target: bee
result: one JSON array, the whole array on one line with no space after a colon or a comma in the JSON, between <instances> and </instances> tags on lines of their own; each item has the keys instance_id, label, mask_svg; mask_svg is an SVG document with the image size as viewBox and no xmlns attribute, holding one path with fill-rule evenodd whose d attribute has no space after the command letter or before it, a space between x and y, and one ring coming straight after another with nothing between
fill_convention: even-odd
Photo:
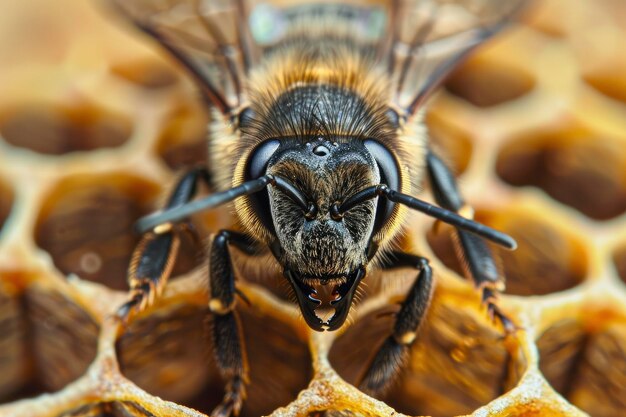
<instances>
[{"instance_id":1,"label":"bee","mask_svg":"<svg viewBox=\"0 0 626 417\"><path fill-rule=\"evenodd\" d=\"M416 210L453 226L469 277L474 281L490 314L512 332L515 326L498 308L497 296L504 286L487 241L513 250L517 244L510 236L473 221L449 168L431 148L423 116L426 100L467 53L501 30L524 5L524 0L392 0L389 4L339 5L327 3L282 7L253 5L245 0L219 1L191 0L109 0L124 16L168 51L193 77L212 114L207 134L209 165L191 170L175 186L163 210L138 220L137 228L143 235L129 268L130 296L117 314L124 319L150 305L161 292L171 272L179 245L179 235L191 214L232 202L240 229L216 231L207 251L210 292L209 309L214 317L212 335L217 365L227 382L226 393L214 416L238 415L245 397L248 366L235 306L238 293L234 270L245 275L248 262L232 262L244 258L264 259L282 270L307 325L315 331L335 331L346 322L357 289L373 270L413 267L417 275L397 314L391 334L376 351L359 387L372 394L386 389L399 372L415 339L432 295L432 270L426 257L397 250L394 243L405 227L408 210ZM430 184L437 206L416 197L425 181ZM195 198L198 182L207 182L216 193L200 199ZM322 308L335 311L328 320L319 316ZM229 247L236 247L238 258L232 257Z\"/></svg>"}]
</instances>

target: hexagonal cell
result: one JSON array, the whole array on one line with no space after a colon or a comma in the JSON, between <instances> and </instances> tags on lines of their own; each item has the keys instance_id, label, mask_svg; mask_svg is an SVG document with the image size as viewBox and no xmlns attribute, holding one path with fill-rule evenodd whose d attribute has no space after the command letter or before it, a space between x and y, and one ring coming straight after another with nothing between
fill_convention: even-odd
<instances>
[{"instance_id":1,"label":"hexagonal cell","mask_svg":"<svg viewBox=\"0 0 626 417\"><path fill-rule=\"evenodd\" d=\"M472 156L473 146L471 140L470 135L459 128L448 123L435 110L428 113L426 119L431 142L434 149L449 165L451 169L456 175L460 175L466 170Z\"/></svg>"},{"instance_id":2,"label":"hexagonal cell","mask_svg":"<svg viewBox=\"0 0 626 417\"><path fill-rule=\"evenodd\" d=\"M225 384L218 374L212 353L210 313L207 308L188 305L181 305L169 311L156 311L132 324L120 338L117 345L123 374L150 393L209 414L221 401ZM238 308L242 324L242 334L246 342L251 381L247 387L247 398L243 406L242 416L266 415L278 407L286 405L295 399L298 393L306 387L312 375L309 352L305 341L299 339L292 327L273 317L262 315L252 307L246 306L241 303Z\"/></svg>"},{"instance_id":3,"label":"hexagonal cell","mask_svg":"<svg viewBox=\"0 0 626 417\"><path fill-rule=\"evenodd\" d=\"M207 308L182 304L171 309L153 311L147 316L139 318L130 325L119 338L116 345L122 373L139 386L154 395L176 402L189 401L201 392L206 380L217 378L217 371L212 363L209 365L209 357L210 348L205 330L205 322L208 316ZM219 389L211 398L217 403L219 396Z\"/></svg>"},{"instance_id":4,"label":"hexagonal cell","mask_svg":"<svg viewBox=\"0 0 626 417\"><path fill-rule=\"evenodd\" d=\"M575 405L594 416L609 417L621 415L626 407L626 325L622 322L608 323L598 330L586 333L581 324L573 321L563 321L545 331L537 342L542 356L540 367L556 390ZM602 319L592 318L599 323Z\"/></svg>"},{"instance_id":5,"label":"hexagonal cell","mask_svg":"<svg viewBox=\"0 0 626 417\"><path fill-rule=\"evenodd\" d=\"M156 206L155 202L161 191L157 185L142 178L121 174L90 175L70 177L60 181L46 197L40 211L35 230L35 239L39 247L49 252L57 268L65 274L75 274L84 279L101 283L113 289L127 289L126 274L132 252L140 237L133 232L133 224L140 217L153 211ZM190 269L198 264L198 248L191 238L183 234L183 243L173 275L177 275Z\"/></svg>"},{"instance_id":6,"label":"hexagonal cell","mask_svg":"<svg viewBox=\"0 0 626 417\"><path fill-rule=\"evenodd\" d=\"M174 86L178 83L179 78L175 71L168 65L160 59L143 57L139 59L121 62L111 67L110 71L113 75L143 88L151 90L158 90Z\"/></svg>"},{"instance_id":7,"label":"hexagonal cell","mask_svg":"<svg viewBox=\"0 0 626 417\"><path fill-rule=\"evenodd\" d=\"M475 106L484 108L493 106L519 98L532 90L535 84L534 78L522 69L506 63L492 60L480 55L475 55L453 72L445 84L445 89L452 94L465 100Z\"/></svg>"},{"instance_id":8,"label":"hexagonal cell","mask_svg":"<svg viewBox=\"0 0 626 417\"><path fill-rule=\"evenodd\" d=\"M168 116L167 123L164 127L161 133L156 146L156 150L161 157L170 168L175 170L196 165L207 165L207 127L209 120L206 110L200 103L185 103L175 110L172 114Z\"/></svg>"},{"instance_id":9,"label":"hexagonal cell","mask_svg":"<svg viewBox=\"0 0 626 417\"><path fill-rule=\"evenodd\" d=\"M620 278L626 283L626 243L616 248L613 253L613 261L616 269Z\"/></svg>"},{"instance_id":10,"label":"hexagonal cell","mask_svg":"<svg viewBox=\"0 0 626 417\"><path fill-rule=\"evenodd\" d=\"M13 205L14 199L14 195L13 191L4 181L0 180L0 232L1 234L4 225L11 211Z\"/></svg>"},{"instance_id":11,"label":"hexagonal cell","mask_svg":"<svg viewBox=\"0 0 626 417\"><path fill-rule=\"evenodd\" d=\"M509 209L500 211L477 210L475 219L508 234L518 241L518 247L514 252L492 246L492 250L496 257L497 264L506 278L506 293L518 295L541 295L558 292L574 287L583 281L587 273L588 258L584 243L569 233L548 223L542 218L519 209ZM448 226L442 226L439 233L431 231L427 236L428 242L439 259L447 266L460 275L465 276L462 265L456 254L452 237L453 229Z\"/></svg>"},{"instance_id":12,"label":"hexagonal cell","mask_svg":"<svg viewBox=\"0 0 626 417\"><path fill-rule=\"evenodd\" d=\"M26 308L30 332L30 350L34 356L37 379L36 384L40 385L46 390L59 390L82 375L95 358L96 354L99 325L78 305L59 292L34 286L30 288L25 295Z\"/></svg>"},{"instance_id":13,"label":"hexagonal cell","mask_svg":"<svg viewBox=\"0 0 626 417\"><path fill-rule=\"evenodd\" d=\"M567 129L544 132L537 132L513 141L502 149L497 160L496 170L498 175L509 184L516 186L532 185L540 188L558 201L572 207L595 220L605 220L613 218L626 211L626 145L616 138L602 136L582 128L571 127Z\"/></svg>"},{"instance_id":14,"label":"hexagonal cell","mask_svg":"<svg viewBox=\"0 0 626 417\"><path fill-rule=\"evenodd\" d=\"M512 359L504 345L501 333L489 324L485 313L478 311L479 300L473 308L468 303L442 299L436 294L417 339L411 349L411 357L399 379L381 399L398 411L410 415L452 416L468 414L517 385L525 364ZM357 384L376 349L390 333L393 321L388 312L397 311L397 306L385 308L367 315L358 321L335 342L330 353L331 364L347 382Z\"/></svg>"},{"instance_id":15,"label":"hexagonal cell","mask_svg":"<svg viewBox=\"0 0 626 417\"><path fill-rule=\"evenodd\" d=\"M66 105L47 103L33 103L21 105L13 108L4 109L0 115L0 136L7 142L17 147L26 148L39 153L50 155L60 155L78 151L87 151L103 148L119 147L125 143L131 135L133 128L131 120L123 115L112 112L92 103L80 102L72 105Z\"/></svg>"}]
</instances>

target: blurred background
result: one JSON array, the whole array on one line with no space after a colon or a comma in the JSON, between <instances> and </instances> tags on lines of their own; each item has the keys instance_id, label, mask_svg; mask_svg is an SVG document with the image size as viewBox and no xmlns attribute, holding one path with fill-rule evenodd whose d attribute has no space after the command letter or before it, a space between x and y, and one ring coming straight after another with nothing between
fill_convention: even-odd
<instances>
[{"instance_id":1,"label":"blurred background","mask_svg":"<svg viewBox=\"0 0 626 417\"><path fill-rule=\"evenodd\" d=\"M402 413L444 416L469 414L493 401L508 415L572 415L582 412L601 417L623 416L626 409L626 80L626 3L622 0L539 0L520 23L488 44L453 73L426 115L432 138L451 163L470 202L477 207L477 218L514 236L521 245L516 253L499 253L508 282L505 300L514 318L526 330L507 346L498 345L500 331L488 322L471 287L461 279L461 265L454 255L449 230L407 237L405 243L431 255L442 274L431 321L400 385L383 400ZM180 170L206 161L205 131L208 115L189 78L147 39L96 0L26 0L0 3L0 415L12 415L38 405L37 401L13 409L15 401L45 392L57 392L79 378L95 360L105 318L124 298L126 268L137 237L130 232L135 219L153 210ZM114 343L125 377L150 393L208 413L220 397L222 384L212 367L198 367L208 360L204 329L206 295L197 286L179 284L156 311L150 312ZM314 376L308 345L316 343L296 319L268 313L242 312L251 354L253 382L244 415L266 414L292 401ZM149 415L157 412L133 396L106 396L84 380L62 391L53 404L40 400L42 415ZM354 382L367 356L362 337L383 337L390 323L374 328L367 314L336 341L328 356L334 369L349 382ZM191 271L201 264L202 247L187 238L175 272L194 281ZM228 207L197 219L201 235L229 224L231 212ZM285 298L278 284L267 300L270 307ZM532 383L542 387L537 396L524 397ZM283 381L267 378L280 372Z\"/></svg>"}]
</instances>

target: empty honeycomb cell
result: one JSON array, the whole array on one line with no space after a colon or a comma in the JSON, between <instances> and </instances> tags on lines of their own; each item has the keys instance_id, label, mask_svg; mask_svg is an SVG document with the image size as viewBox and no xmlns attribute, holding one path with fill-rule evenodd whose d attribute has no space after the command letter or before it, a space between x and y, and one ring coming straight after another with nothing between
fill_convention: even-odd
<instances>
[{"instance_id":1,"label":"empty honeycomb cell","mask_svg":"<svg viewBox=\"0 0 626 417\"><path fill-rule=\"evenodd\" d=\"M44 390L58 390L82 375L95 358L99 326L82 308L64 295L51 289L34 286L26 290L25 301L30 333L31 352L34 358L36 373L36 384L40 384Z\"/></svg>"},{"instance_id":2,"label":"empty honeycomb cell","mask_svg":"<svg viewBox=\"0 0 626 417\"><path fill-rule=\"evenodd\" d=\"M4 181L0 180L0 234L11 211L12 205L13 207L14 194L12 190Z\"/></svg>"},{"instance_id":3,"label":"empty honeycomb cell","mask_svg":"<svg viewBox=\"0 0 626 417\"><path fill-rule=\"evenodd\" d=\"M133 127L131 120L123 115L111 112L95 104L83 102L71 105L31 103L3 110L0 116L0 135L7 142L14 146L28 149L42 154L53 155L60 155L77 151L88 151L101 148L119 147L125 143L131 135Z\"/></svg>"},{"instance_id":4,"label":"empty honeycomb cell","mask_svg":"<svg viewBox=\"0 0 626 417\"><path fill-rule=\"evenodd\" d=\"M483 108L495 106L518 98L533 90L535 83L534 78L519 67L496 61L486 59L479 55L475 55L458 68L446 81L445 88L450 93L467 101L475 106Z\"/></svg>"},{"instance_id":5,"label":"empty honeycomb cell","mask_svg":"<svg viewBox=\"0 0 626 417\"><path fill-rule=\"evenodd\" d=\"M574 367L570 368L568 391L563 393L572 403L595 417L610 417L622 415L626 407L626 325L623 321L608 324L600 331L588 335L583 351Z\"/></svg>"},{"instance_id":6,"label":"empty honeycomb cell","mask_svg":"<svg viewBox=\"0 0 626 417\"><path fill-rule=\"evenodd\" d=\"M584 214L596 220L607 220L622 214L626 209L626 146L618 139L596 134L585 129L573 127L569 129L538 132L532 135L515 140L503 148L498 157L496 169L499 176L508 183L515 186L534 186L539 187L555 199L578 210Z\"/></svg>"},{"instance_id":7,"label":"empty honeycomb cell","mask_svg":"<svg viewBox=\"0 0 626 417\"><path fill-rule=\"evenodd\" d=\"M428 128L430 139L435 150L448 164L453 172L457 175L462 174L468 166L472 155L473 146L469 134L448 122L435 111L430 111L427 116L426 121Z\"/></svg>"},{"instance_id":8,"label":"empty honeycomb cell","mask_svg":"<svg viewBox=\"0 0 626 417\"><path fill-rule=\"evenodd\" d=\"M210 332L211 326L209 309L183 305L167 311L157 310L145 318L140 318L129 326L116 344L123 374L149 393L187 406L208 414L222 399L225 382L220 378L214 362ZM312 374L309 352L305 342L298 338L293 328L272 317L260 315L254 308L241 303L240 312L244 339L248 348L248 359L250 371L250 383L247 389L247 399L244 405L242 416L266 415L279 406L284 406L295 399L298 393L308 385Z\"/></svg>"},{"instance_id":9,"label":"empty honeycomb cell","mask_svg":"<svg viewBox=\"0 0 626 417\"><path fill-rule=\"evenodd\" d=\"M171 67L167 65L162 61L154 58L145 58L141 59L124 61L111 67L110 71L113 75L144 88L154 90L158 90L173 86L177 84L179 79L177 75Z\"/></svg>"},{"instance_id":10,"label":"empty honeycomb cell","mask_svg":"<svg viewBox=\"0 0 626 417\"><path fill-rule=\"evenodd\" d=\"M115 289L126 289L126 274L132 251L139 238L133 231L133 224L139 217L152 211L160 191L157 185L141 178L124 174L105 174L68 177L58 183L48 194L40 210L35 230L35 239L38 246L50 254L57 268L65 274L75 274L84 279L101 283Z\"/></svg>"},{"instance_id":11,"label":"empty honeycomb cell","mask_svg":"<svg viewBox=\"0 0 626 417\"><path fill-rule=\"evenodd\" d=\"M207 131L208 117L206 111L200 103L190 103L179 107L168 116L166 124L161 132L156 148L157 152L169 167L174 170L195 165L206 165L207 161Z\"/></svg>"},{"instance_id":12,"label":"empty honeycomb cell","mask_svg":"<svg viewBox=\"0 0 626 417\"><path fill-rule=\"evenodd\" d=\"M217 378L216 368L209 364L210 347L205 329L208 309L185 304L135 320L124 332L116 343L121 369L124 375L145 390L164 399L179 402L189 401L201 392L207 380ZM211 397L217 402L219 392Z\"/></svg>"},{"instance_id":13,"label":"empty honeycomb cell","mask_svg":"<svg viewBox=\"0 0 626 417\"><path fill-rule=\"evenodd\" d=\"M504 232L516 239L519 247L514 252L493 247L498 265L506 278L506 293L518 295L542 295L561 291L574 287L583 281L587 272L588 258L584 242L562 229L550 224L536 214L528 213L520 209L496 211L479 210L476 214L477 220ZM459 274L464 275L463 269L454 249L451 227L445 226L437 233L430 231L427 237L430 245L437 256L447 266Z\"/></svg>"},{"instance_id":14,"label":"empty honeycomb cell","mask_svg":"<svg viewBox=\"0 0 626 417\"><path fill-rule=\"evenodd\" d=\"M467 414L511 389L519 381L524 364L514 364L504 344L501 331L488 324L486 313L478 310L478 299L474 307L457 300L443 300L436 295L416 341L411 349L411 356L398 381L381 399L398 411L411 415L449 416ZM393 322L388 313L398 309L390 307L370 314L361 319L334 343L330 356L331 364L349 383L357 383L376 349L389 334Z\"/></svg>"}]
</instances>

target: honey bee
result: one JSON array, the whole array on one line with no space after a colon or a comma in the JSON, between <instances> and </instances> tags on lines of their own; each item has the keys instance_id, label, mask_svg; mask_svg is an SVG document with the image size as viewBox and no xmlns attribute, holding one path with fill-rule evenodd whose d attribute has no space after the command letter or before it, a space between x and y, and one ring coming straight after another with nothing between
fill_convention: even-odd
<instances>
[{"instance_id":1,"label":"honey bee","mask_svg":"<svg viewBox=\"0 0 626 417\"><path fill-rule=\"evenodd\" d=\"M388 387L406 360L432 296L432 273L427 258L393 249L411 208L454 226L468 275L480 289L489 313L511 331L515 327L499 309L496 298L504 285L486 240L513 250L517 244L510 236L471 220L471 211L459 193L453 174L430 146L423 116L426 100L464 56L504 27L523 6L524 0L393 0L390 4L338 5L328 3L281 7L264 4L254 6L245 0L221 1L187 0L111 0L121 13L170 52L196 82L213 116L208 129L209 164L183 175L163 210L139 220L137 227L143 234L129 269L130 300L118 310L122 319L146 308L159 295L170 274L179 246L179 233L192 213L233 202L240 229L217 231L208 250L210 297L209 308L213 315L213 339L216 361L228 384L223 402L212 413L216 416L238 415L244 398L247 379L246 355L235 306L238 293L234 269L245 275L246 262L234 262L228 247L238 247L238 257L264 258L282 270L308 327L317 331L340 329L348 316L356 290L369 271L413 267L417 276L396 317L392 333L376 351L359 387L374 394ZM429 183L439 207L416 198L424 182ZM207 182L217 193L194 201L198 181ZM317 312L331 308L335 313L325 321Z\"/></svg>"}]
</instances>

